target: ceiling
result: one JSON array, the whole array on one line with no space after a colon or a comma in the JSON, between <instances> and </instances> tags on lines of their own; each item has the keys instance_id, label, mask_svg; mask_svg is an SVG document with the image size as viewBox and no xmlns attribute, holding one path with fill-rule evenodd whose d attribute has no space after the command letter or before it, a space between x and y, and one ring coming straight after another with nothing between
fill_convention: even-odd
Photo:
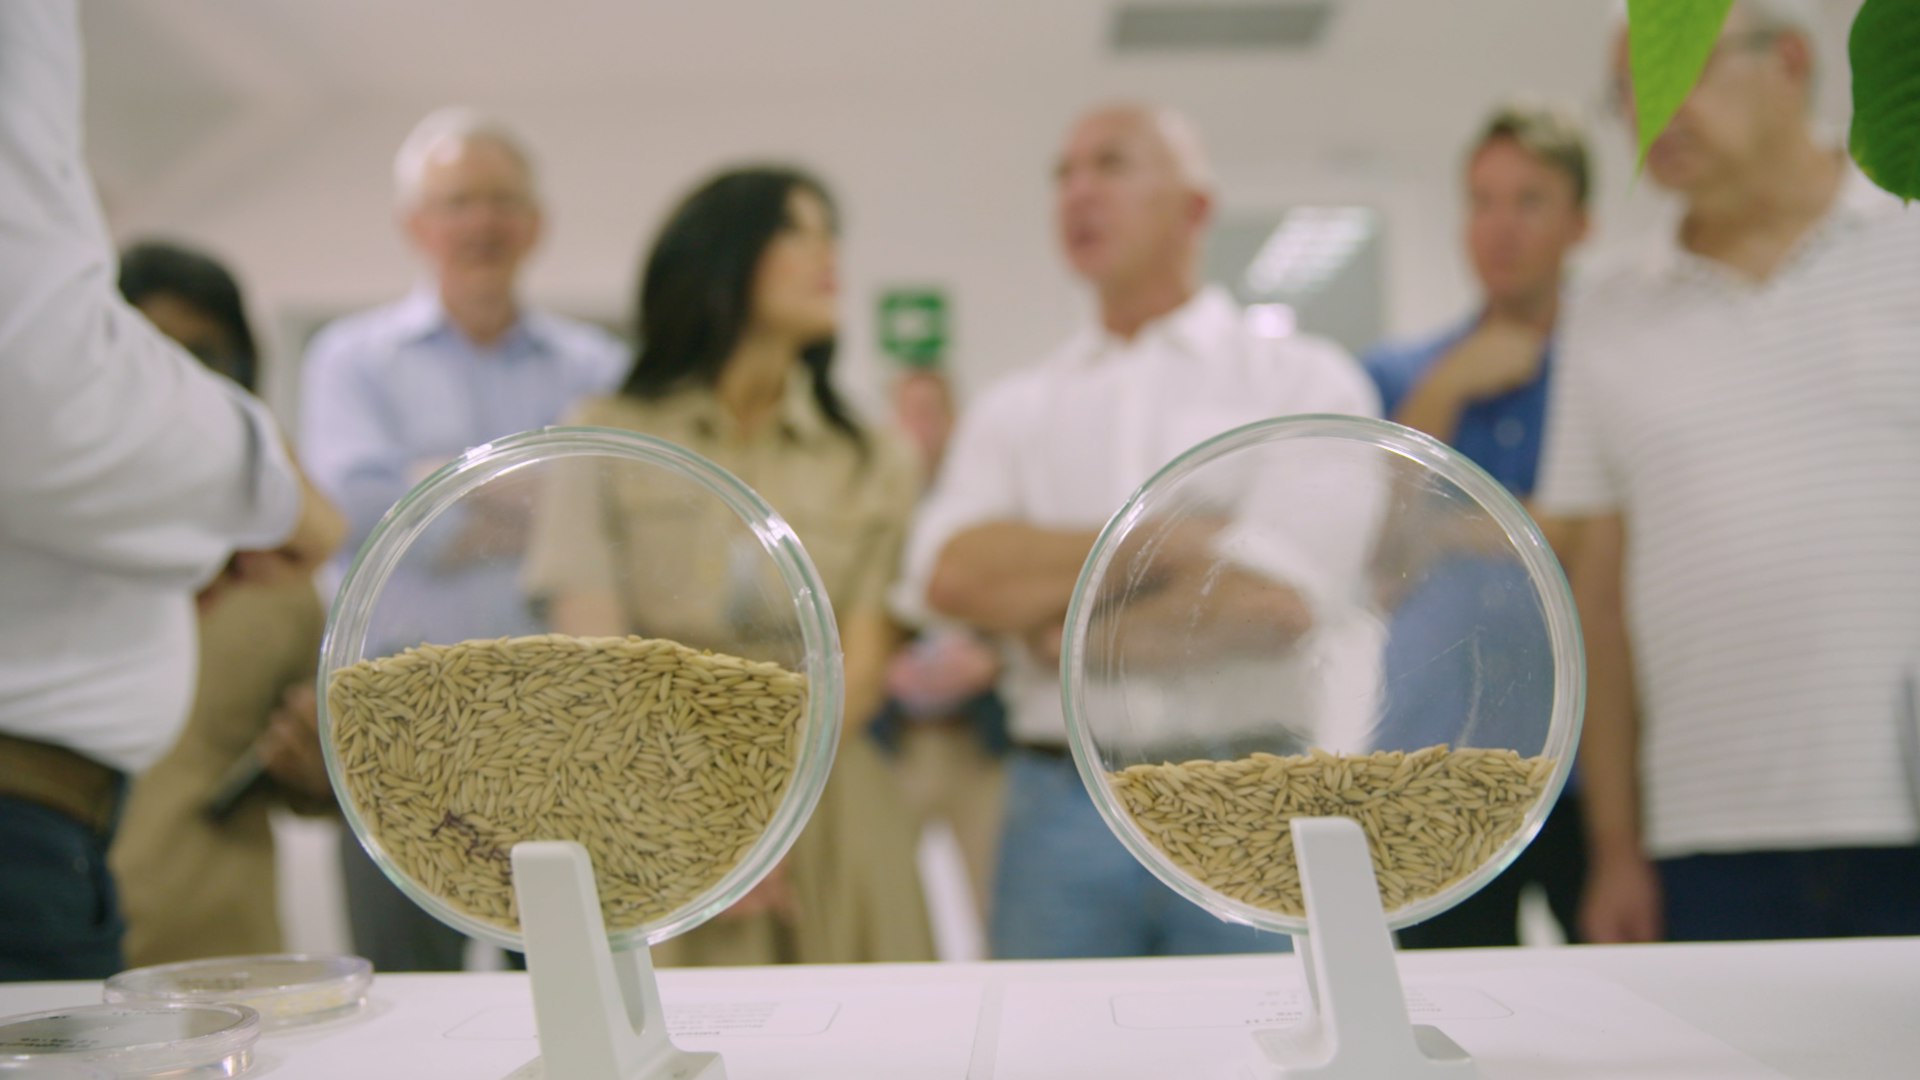
<instances>
[{"instance_id":1,"label":"ceiling","mask_svg":"<svg viewBox=\"0 0 1920 1080\"><path fill-rule=\"evenodd\" d=\"M1254 146L1252 159L1302 153L1388 171L1458 145L1468 118L1517 88L1591 107L1600 100L1601 58L1614 14L1612 0L1152 0L1152 8L1324 7L1330 12L1308 49L1117 52L1111 45L1119 0L540 0L82 0L88 58L89 128L104 189L123 200L238 183L282 142L333 114L384 103L422 109L457 100L498 107L529 102L648 103L851 91L918 101L986 95L1061 112L1092 96L1125 93L1180 102L1209 126L1237 132L1247 116L1266 116L1288 144ZM1860 0L1823 0L1838 28Z\"/></svg>"},{"instance_id":2,"label":"ceiling","mask_svg":"<svg viewBox=\"0 0 1920 1080\"><path fill-rule=\"evenodd\" d=\"M1317 43L1308 49L1117 52L1110 46L1116 7L1105 0L707 0L669 4L586 0L326 0L88 0L82 5L89 64L89 122L96 165L109 196L124 201L244 181L234 176L330 114L385 102L424 108L447 102L648 102L853 91L921 100L979 95L1061 111L1091 96L1121 92L1182 102L1208 127L1209 115L1273 115L1275 131L1314 130L1312 145L1261 148L1347 157L1362 167L1429 138L1457 142L1457 124L1435 131L1433 115L1471 116L1514 85L1594 100L1599 82L1598 39L1606 34L1606 0L1542 4L1526 0L1481 0L1443 4L1385 0L1337 0ZM1160 0L1156 7L1177 9L1200 0ZM1285 6L1296 0L1250 0L1254 5Z\"/></svg>"},{"instance_id":3,"label":"ceiling","mask_svg":"<svg viewBox=\"0 0 1920 1080\"><path fill-rule=\"evenodd\" d=\"M495 112L532 140L556 224L530 285L535 294L584 313L620 310L638 244L696 170L769 153L821 167L859 216L848 258L850 290L901 280L946 280L967 297L958 317L974 367L987 375L1052 340L1077 294L1047 245L1046 163L1067 120L1089 101L1120 96L1179 105L1211 146L1225 209L1237 213L1325 203L1373 206L1389 222L1383 283L1398 333L1437 325L1466 303L1455 238L1459 150L1489 106L1522 91L1578 107L1596 127L1602 233L1630 237L1650 220L1649 185L1632 183L1623 131L1599 109L1617 0L537 0L80 0L88 66L87 128L96 175L116 236L167 234L205 245L243 266L256 302L299 324L402 290L417 272L390 224L386 165L405 132L427 109L460 102ZM1113 48L1116 11L1151 7L1155 27L1183 6L1323 6L1324 15L1264 19L1265 26L1311 26L1311 43L1298 48L1120 51ZM1844 116L1843 35L1833 35L1829 102ZM1818 0L1841 30L1861 0ZM1225 21L1260 26L1263 17L1241 10Z\"/></svg>"}]
</instances>

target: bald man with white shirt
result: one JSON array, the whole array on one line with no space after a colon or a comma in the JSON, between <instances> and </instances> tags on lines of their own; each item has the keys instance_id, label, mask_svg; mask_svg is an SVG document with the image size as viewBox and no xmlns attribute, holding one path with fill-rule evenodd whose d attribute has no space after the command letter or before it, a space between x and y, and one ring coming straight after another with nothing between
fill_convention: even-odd
<instances>
[{"instance_id":1,"label":"bald man with white shirt","mask_svg":"<svg viewBox=\"0 0 1920 1080\"><path fill-rule=\"evenodd\" d=\"M1072 589L1102 524L1152 472L1198 442L1246 423L1294 412L1377 414L1377 398L1365 375L1336 345L1304 337L1276 340L1255 334L1225 291L1199 284L1199 252L1213 209L1212 183L1200 143L1187 120L1168 110L1124 103L1094 109L1072 126L1054 175L1059 240L1072 269L1096 294L1098 317L1051 357L994 385L965 413L940 479L913 530L901 607L971 625L1003 642L1009 663L1001 685L1016 746L1009 760L1007 802L991 915L992 952L1003 958L1242 952L1286 948L1286 941L1217 920L1158 883L1110 835L1082 787L1066 747L1058 678L1060 634ZM1275 588L1275 621L1300 617L1305 601Z\"/></svg>"}]
</instances>

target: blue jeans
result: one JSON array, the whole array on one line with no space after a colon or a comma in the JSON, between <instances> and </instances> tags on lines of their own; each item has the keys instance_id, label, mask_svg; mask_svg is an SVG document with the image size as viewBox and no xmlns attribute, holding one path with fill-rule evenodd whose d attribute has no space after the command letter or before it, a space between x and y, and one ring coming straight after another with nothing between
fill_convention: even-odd
<instances>
[{"instance_id":1,"label":"blue jeans","mask_svg":"<svg viewBox=\"0 0 1920 1080\"><path fill-rule=\"evenodd\" d=\"M1677 941L1715 941L1920 935L1920 846L1708 854L1660 860L1656 863L1664 893L1668 938Z\"/></svg>"},{"instance_id":2,"label":"blue jeans","mask_svg":"<svg viewBox=\"0 0 1920 1080\"><path fill-rule=\"evenodd\" d=\"M1163 885L1122 846L1096 810L1071 759L1015 748L1007 758L1005 814L991 914L990 936L993 956L1003 959L1077 958L1277 952L1290 950L1291 938L1220 920Z\"/></svg>"},{"instance_id":3,"label":"blue jeans","mask_svg":"<svg viewBox=\"0 0 1920 1080\"><path fill-rule=\"evenodd\" d=\"M124 928L106 858L109 837L55 810L19 799L0 797L0 982L87 979L105 979L123 968L121 946Z\"/></svg>"}]
</instances>

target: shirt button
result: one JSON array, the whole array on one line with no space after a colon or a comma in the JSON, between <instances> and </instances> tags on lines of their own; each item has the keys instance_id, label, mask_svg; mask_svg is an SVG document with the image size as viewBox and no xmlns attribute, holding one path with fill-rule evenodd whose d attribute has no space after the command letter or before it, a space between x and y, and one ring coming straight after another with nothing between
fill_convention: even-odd
<instances>
[{"instance_id":1,"label":"shirt button","mask_svg":"<svg viewBox=\"0 0 1920 1080\"><path fill-rule=\"evenodd\" d=\"M1511 449L1520 445L1527 435L1526 424L1515 418L1509 417L1500 421L1496 426L1494 434L1497 443L1504 448Z\"/></svg>"}]
</instances>

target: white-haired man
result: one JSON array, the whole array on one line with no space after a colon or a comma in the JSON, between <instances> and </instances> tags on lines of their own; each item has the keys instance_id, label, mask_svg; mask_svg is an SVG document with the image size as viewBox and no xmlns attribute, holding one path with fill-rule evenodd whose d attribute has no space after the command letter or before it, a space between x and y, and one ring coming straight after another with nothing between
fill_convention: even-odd
<instances>
[{"instance_id":1,"label":"white-haired man","mask_svg":"<svg viewBox=\"0 0 1920 1080\"><path fill-rule=\"evenodd\" d=\"M1071 268L1096 294L1098 319L1045 362L997 383L967 411L910 542L902 607L924 607L994 635L1010 646L1003 686L1016 747L1009 759L1005 816L990 919L993 952L1006 958L1237 952L1284 948L1287 941L1217 920L1158 883L1109 833L1083 789L1066 749L1057 668L1063 618L1077 577L1103 522L1159 467L1208 436L1275 415L1304 412L1375 413L1377 397L1362 371L1336 346L1305 338L1280 341L1253 334L1230 296L1199 284L1198 255L1213 203L1203 151L1189 124L1168 110L1119 104L1093 110L1074 124L1054 172L1058 237Z\"/></svg>"},{"instance_id":2,"label":"white-haired man","mask_svg":"<svg viewBox=\"0 0 1920 1080\"><path fill-rule=\"evenodd\" d=\"M518 293L519 274L542 229L529 153L507 128L464 109L431 114L410 134L396 157L395 176L401 225L428 273L425 282L397 303L338 320L316 337L307 354L302 401L301 449L317 484L344 509L351 523L349 554L357 549L383 514L426 473L476 444L553 423L578 399L609 390L622 374L624 349L610 335L588 325L526 308ZM427 641L454 641L536 628L515 581L526 522L525 500L506 496L470 504L426 538L431 552L396 569L371 647L388 652ZM461 965L464 940L421 913L386 881L349 839L343 851L355 948L386 970L457 970Z\"/></svg>"},{"instance_id":3,"label":"white-haired man","mask_svg":"<svg viewBox=\"0 0 1920 1080\"><path fill-rule=\"evenodd\" d=\"M1920 691L1920 263L1920 215L1873 188L1809 126L1817 13L1787 0L1744 0L1735 5L1697 87L1647 156L1648 175L1685 204L1678 225L1644 258L1600 276L1573 306L1550 406L1538 507L1567 527L1566 550L1585 625L1591 675L1581 763L1592 864L1581 919L1586 940L1727 939L1920 933ZM1630 100L1625 33L1613 51L1623 101Z\"/></svg>"}]
</instances>

